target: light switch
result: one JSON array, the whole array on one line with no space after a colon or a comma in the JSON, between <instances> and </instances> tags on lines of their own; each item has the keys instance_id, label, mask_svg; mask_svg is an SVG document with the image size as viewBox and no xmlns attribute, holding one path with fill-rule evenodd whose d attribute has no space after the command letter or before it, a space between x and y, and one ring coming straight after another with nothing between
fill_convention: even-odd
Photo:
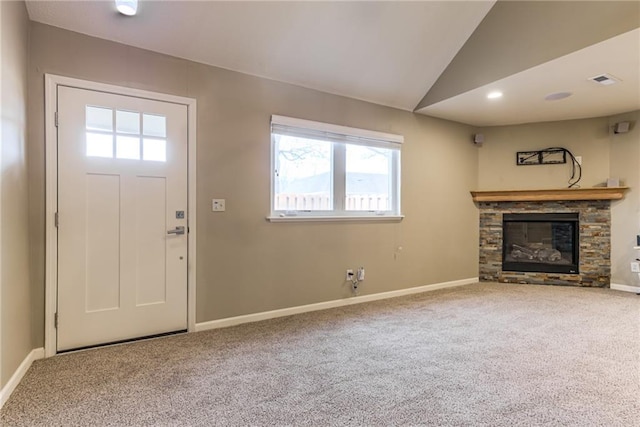
<instances>
[{"instance_id":1,"label":"light switch","mask_svg":"<svg viewBox=\"0 0 640 427\"><path fill-rule=\"evenodd\" d=\"M225 210L225 199L212 199L212 211L217 212L224 212Z\"/></svg>"}]
</instances>

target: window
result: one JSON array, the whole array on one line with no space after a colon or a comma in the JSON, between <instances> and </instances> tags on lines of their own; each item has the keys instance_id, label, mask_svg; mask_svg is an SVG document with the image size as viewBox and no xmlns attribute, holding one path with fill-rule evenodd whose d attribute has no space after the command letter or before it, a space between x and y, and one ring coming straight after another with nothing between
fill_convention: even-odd
<instances>
[{"instance_id":1,"label":"window","mask_svg":"<svg viewBox=\"0 0 640 427\"><path fill-rule=\"evenodd\" d=\"M272 116L271 126L272 146L272 178L271 219L316 218L396 218L400 217L400 152L403 136L279 116Z\"/></svg>"},{"instance_id":2,"label":"window","mask_svg":"<svg viewBox=\"0 0 640 427\"><path fill-rule=\"evenodd\" d=\"M153 161L166 162L166 117L159 115L120 110L114 110L106 107L88 106L86 108L86 156L91 157L115 158L119 159ZM114 130L114 118L115 120L115 133Z\"/></svg>"}]
</instances>

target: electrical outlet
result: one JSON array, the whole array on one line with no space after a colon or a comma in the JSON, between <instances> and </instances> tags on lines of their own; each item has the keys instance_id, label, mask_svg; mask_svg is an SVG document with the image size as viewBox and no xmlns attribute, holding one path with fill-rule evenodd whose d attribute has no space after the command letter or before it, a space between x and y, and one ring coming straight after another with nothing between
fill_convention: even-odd
<instances>
[{"instance_id":1,"label":"electrical outlet","mask_svg":"<svg viewBox=\"0 0 640 427\"><path fill-rule=\"evenodd\" d=\"M347 269L346 272L346 280L348 281L352 281L354 276L354 271L351 269Z\"/></svg>"},{"instance_id":2,"label":"electrical outlet","mask_svg":"<svg viewBox=\"0 0 640 427\"><path fill-rule=\"evenodd\" d=\"M212 211L217 212L224 212L225 210L225 199L212 199Z\"/></svg>"},{"instance_id":3,"label":"electrical outlet","mask_svg":"<svg viewBox=\"0 0 640 427\"><path fill-rule=\"evenodd\" d=\"M633 272L640 273L640 263L638 262L631 262L631 271Z\"/></svg>"}]
</instances>

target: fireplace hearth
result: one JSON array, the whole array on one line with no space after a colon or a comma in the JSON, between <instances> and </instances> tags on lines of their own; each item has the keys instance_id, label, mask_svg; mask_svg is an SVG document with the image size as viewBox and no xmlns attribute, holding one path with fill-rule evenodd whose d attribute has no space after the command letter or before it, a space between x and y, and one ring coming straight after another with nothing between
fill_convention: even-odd
<instances>
[{"instance_id":1,"label":"fireplace hearth","mask_svg":"<svg viewBox=\"0 0 640 427\"><path fill-rule=\"evenodd\" d=\"M579 213L508 213L503 215L502 271L527 272L539 272L577 274L579 270Z\"/></svg>"}]
</instances>

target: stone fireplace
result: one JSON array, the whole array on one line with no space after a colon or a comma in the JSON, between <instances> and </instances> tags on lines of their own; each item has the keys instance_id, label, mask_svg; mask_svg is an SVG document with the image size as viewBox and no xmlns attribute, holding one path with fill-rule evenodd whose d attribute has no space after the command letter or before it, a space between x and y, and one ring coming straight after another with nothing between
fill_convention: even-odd
<instances>
[{"instance_id":1,"label":"stone fireplace","mask_svg":"<svg viewBox=\"0 0 640 427\"><path fill-rule=\"evenodd\" d=\"M479 277L481 281L597 287L609 287L611 274L610 245L611 226L610 201L623 197L626 188L618 188L616 193L613 188L604 187L592 189L570 189L539 191L530 190L506 192L471 192L480 211L479 248ZM594 190L587 194L584 190Z\"/></svg>"}]
</instances>

